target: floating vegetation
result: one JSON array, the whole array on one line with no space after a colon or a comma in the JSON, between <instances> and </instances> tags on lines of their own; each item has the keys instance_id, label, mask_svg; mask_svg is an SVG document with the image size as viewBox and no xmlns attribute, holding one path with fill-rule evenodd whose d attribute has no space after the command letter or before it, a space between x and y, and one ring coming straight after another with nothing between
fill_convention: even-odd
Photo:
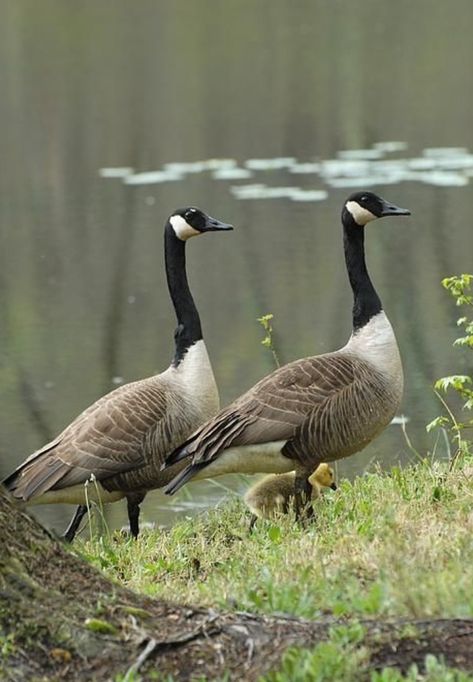
<instances>
[{"instance_id":1,"label":"floating vegetation","mask_svg":"<svg viewBox=\"0 0 473 682\"><path fill-rule=\"evenodd\" d=\"M325 179L327 184L335 188L364 188L379 185L396 184L400 181L397 177L386 175L375 175L369 176L335 177Z\"/></svg>"},{"instance_id":2,"label":"floating vegetation","mask_svg":"<svg viewBox=\"0 0 473 682\"><path fill-rule=\"evenodd\" d=\"M294 187L289 198L293 201L321 201L327 199L328 195L328 192L324 190L310 190L295 188Z\"/></svg>"},{"instance_id":3,"label":"floating vegetation","mask_svg":"<svg viewBox=\"0 0 473 682\"><path fill-rule=\"evenodd\" d=\"M163 168L165 172L180 174L180 175L189 174L200 173L207 170L205 162L201 161L195 162L178 162L166 163Z\"/></svg>"},{"instance_id":4,"label":"floating vegetation","mask_svg":"<svg viewBox=\"0 0 473 682\"><path fill-rule=\"evenodd\" d=\"M219 180L226 180L247 179L252 177L254 175L249 169L237 167L229 168L222 167L222 168L215 170L212 174L212 178Z\"/></svg>"},{"instance_id":5,"label":"floating vegetation","mask_svg":"<svg viewBox=\"0 0 473 682\"><path fill-rule=\"evenodd\" d=\"M296 163L296 159L293 157L275 157L277 158L263 159L248 159L244 165L248 168L255 171L278 170L287 168L294 165Z\"/></svg>"},{"instance_id":6,"label":"floating vegetation","mask_svg":"<svg viewBox=\"0 0 473 682\"><path fill-rule=\"evenodd\" d=\"M468 169L473 168L473 155L469 154L466 154L461 156L443 157L438 157L436 165L437 168L457 170Z\"/></svg>"},{"instance_id":7,"label":"floating vegetation","mask_svg":"<svg viewBox=\"0 0 473 682\"><path fill-rule=\"evenodd\" d=\"M270 187L264 184L251 184L230 187L232 194L238 199L248 200L249 199L264 199L287 198L294 201L318 201L325 200L329 194L324 190L314 190L288 186L284 187Z\"/></svg>"},{"instance_id":8,"label":"floating vegetation","mask_svg":"<svg viewBox=\"0 0 473 682\"><path fill-rule=\"evenodd\" d=\"M106 167L99 169L99 175L104 178L121 178L126 185L142 185L181 181L189 175L209 173L211 179L221 181L250 180L259 172L274 173L281 175L313 175L318 184L323 183L329 188L363 188L380 185L391 185L403 182L418 182L435 186L458 187L467 185L473 175L473 154L465 147L426 147L420 155L408 158L386 158L386 154L398 154L406 152L407 144L401 141L379 141L369 148L342 150L336 154L336 158L299 160L294 157L252 158L239 162L232 158L214 158L196 161L168 162L155 171L136 172L130 167ZM280 186L272 186L258 182L229 187L231 194L240 200L273 199L285 198L294 201L322 201L328 197L326 189L299 188L283 180Z\"/></svg>"},{"instance_id":9,"label":"floating vegetation","mask_svg":"<svg viewBox=\"0 0 473 682\"><path fill-rule=\"evenodd\" d=\"M295 163L289 166L288 169L290 173L301 174L319 173L321 169L321 164L313 162L307 162L303 163Z\"/></svg>"},{"instance_id":10,"label":"floating vegetation","mask_svg":"<svg viewBox=\"0 0 473 682\"><path fill-rule=\"evenodd\" d=\"M178 181L183 179L183 174L176 171L166 170L168 171L151 171L134 174L124 177L123 182L128 185L139 185L154 184L173 181Z\"/></svg>"},{"instance_id":11,"label":"floating vegetation","mask_svg":"<svg viewBox=\"0 0 473 682\"><path fill-rule=\"evenodd\" d=\"M237 166L237 162L233 159L223 158L222 159L214 158L215 159L210 159L203 162L205 165L207 170L213 171L214 170L233 168Z\"/></svg>"},{"instance_id":12,"label":"floating vegetation","mask_svg":"<svg viewBox=\"0 0 473 682\"><path fill-rule=\"evenodd\" d=\"M469 183L469 179L465 174L435 170L424 173L411 174L410 180L419 181L427 184L439 186L464 186Z\"/></svg>"},{"instance_id":13,"label":"floating vegetation","mask_svg":"<svg viewBox=\"0 0 473 682\"><path fill-rule=\"evenodd\" d=\"M377 172L383 172L388 174L396 172L405 172L407 165L407 159L383 159L369 164L369 167Z\"/></svg>"},{"instance_id":14,"label":"floating vegetation","mask_svg":"<svg viewBox=\"0 0 473 682\"><path fill-rule=\"evenodd\" d=\"M250 185L231 186L231 193L238 199L257 199L280 198L289 198L295 188L291 187L269 187L264 184L248 184Z\"/></svg>"},{"instance_id":15,"label":"floating vegetation","mask_svg":"<svg viewBox=\"0 0 473 682\"><path fill-rule=\"evenodd\" d=\"M385 153L393 153L403 151L407 149L407 143L400 141L384 141L382 142L378 142L373 145L374 149L378 150Z\"/></svg>"},{"instance_id":16,"label":"floating vegetation","mask_svg":"<svg viewBox=\"0 0 473 682\"><path fill-rule=\"evenodd\" d=\"M105 167L99 169L99 173L100 177L105 178L122 178L132 174L134 169L131 167Z\"/></svg>"},{"instance_id":17,"label":"floating vegetation","mask_svg":"<svg viewBox=\"0 0 473 682\"><path fill-rule=\"evenodd\" d=\"M416 158L408 159L405 162L407 168L418 170L432 170L436 168L436 163L435 159L423 157Z\"/></svg>"},{"instance_id":18,"label":"floating vegetation","mask_svg":"<svg viewBox=\"0 0 473 682\"><path fill-rule=\"evenodd\" d=\"M424 148L423 154L428 157L436 157L434 158L443 157L449 157L463 155L468 155L469 153L467 149L463 147L439 147L437 148Z\"/></svg>"},{"instance_id":19,"label":"floating vegetation","mask_svg":"<svg viewBox=\"0 0 473 682\"><path fill-rule=\"evenodd\" d=\"M373 148L369 149L363 149L345 150L337 152L337 156L342 159L353 160L372 160L376 159L381 158L384 152L378 148Z\"/></svg>"},{"instance_id":20,"label":"floating vegetation","mask_svg":"<svg viewBox=\"0 0 473 682\"><path fill-rule=\"evenodd\" d=\"M370 169L370 165L368 161L348 160L328 160L322 162L320 173L322 177L327 178L335 176L345 176L349 177L354 176L360 176L368 173Z\"/></svg>"}]
</instances>

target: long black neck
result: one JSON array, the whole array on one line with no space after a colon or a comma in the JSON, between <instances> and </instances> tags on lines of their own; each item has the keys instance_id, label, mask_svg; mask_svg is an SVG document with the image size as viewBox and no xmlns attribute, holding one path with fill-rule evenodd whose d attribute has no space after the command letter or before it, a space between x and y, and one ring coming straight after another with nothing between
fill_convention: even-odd
<instances>
[{"instance_id":1,"label":"long black neck","mask_svg":"<svg viewBox=\"0 0 473 682\"><path fill-rule=\"evenodd\" d=\"M178 326L175 331L175 353L173 361L174 366L178 365L191 345L202 338L200 318L189 288L186 272L185 253L185 241L180 240L176 235L169 221L165 229L165 260L168 288L176 314Z\"/></svg>"},{"instance_id":2,"label":"long black neck","mask_svg":"<svg viewBox=\"0 0 473 682\"><path fill-rule=\"evenodd\" d=\"M353 333L364 326L371 318L382 310L382 304L369 276L365 262L364 241L364 226L360 226L355 223L349 212L345 208L342 218L344 233L344 246L346 267L354 298L353 309Z\"/></svg>"}]
</instances>

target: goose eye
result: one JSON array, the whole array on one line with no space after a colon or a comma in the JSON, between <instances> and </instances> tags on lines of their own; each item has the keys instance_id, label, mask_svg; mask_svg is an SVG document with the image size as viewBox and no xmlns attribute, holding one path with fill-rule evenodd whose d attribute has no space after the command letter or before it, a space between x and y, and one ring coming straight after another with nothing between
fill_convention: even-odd
<instances>
[{"instance_id":1,"label":"goose eye","mask_svg":"<svg viewBox=\"0 0 473 682\"><path fill-rule=\"evenodd\" d=\"M365 195L363 195L360 200L361 201L367 201L368 199L369 198Z\"/></svg>"},{"instance_id":2,"label":"goose eye","mask_svg":"<svg viewBox=\"0 0 473 682\"><path fill-rule=\"evenodd\" d=\"M191 209L185 213L185 219L188 220L195 216L195 211Z\"/></svg>"}]
</instances>

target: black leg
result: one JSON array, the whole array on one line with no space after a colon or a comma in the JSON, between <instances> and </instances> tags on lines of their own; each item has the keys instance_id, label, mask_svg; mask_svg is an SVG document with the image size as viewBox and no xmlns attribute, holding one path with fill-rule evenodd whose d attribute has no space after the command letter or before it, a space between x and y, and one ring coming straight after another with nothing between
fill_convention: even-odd
<instances>
[{"instance_id":1,"label":"black leg","mask_svg":"<svg viewBox=\"0 0 473 682\"><path fill-rule=\"evenodd\" d=\"M312 496L312 486L308 479L307 475L304 473L296 474L295 483L295 508L296 518L299 520L308 520L314 517L314 510L311 502Z\"/></svg>"},{"instance_id":2,"label":"black leg","mask_svg":"<svg viewBox=\"0 0 473 682\"><path fill-rule=\"evenodd\" d=\"M135 494L127 496L127 501L128 515L131 535L136 539L139 534L139 525L140 505L146 495L139 495Z\"/></svg>"},{"instance_id":3,"label":"black leg","mask_svg":"<svg viewBox=\"0 0 473 682\"><path fill-rule=\"evenodd\" d=\"M66 530L63 535L63 539L68 543L72 543L76 534L83 517L87 512L87 505L79 505L76 510L74 515Z\"/></svg>"},{"instance_id":4,"label":"black leg","mask_svg":"<svg viewBox=\"0 0 473 682\"><path fill-rule=\"evenodd\" d=\"M251 516L248 530L250 534L252 532L256 522L258 520L258 516L256 514L252 514Z\"/></svg>"}]
</instances>

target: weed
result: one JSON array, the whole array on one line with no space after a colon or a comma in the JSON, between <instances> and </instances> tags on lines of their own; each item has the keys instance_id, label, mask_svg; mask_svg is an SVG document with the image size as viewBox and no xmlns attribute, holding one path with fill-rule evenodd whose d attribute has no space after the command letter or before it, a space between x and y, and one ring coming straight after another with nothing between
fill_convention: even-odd
<instances>
[{"instance_id":1,"label":"weed","mask_svg":"<svg viewBox=\"0 0 473 682\"><path fill-rule=\"evenodd\" d=\"M275 347L274 338L273 334L274 334L273 328L271 322L273 318L273 314L266 314L256 320L262 325L262 326L266 333L265 337L260 343L271 351L276 368L279 368L281 365L278 354Z\"/></svg>"},{"instance_id":2,"label":"weed","mask_svg":"<svg viewBox=\"0 0 473 682\"><path fill-rule=\"evenodd\" d=\"M471 442L463 436L465 429L473 429L473 421L471 417L465 420L457 418L454 412L441 394L453 390L463 402L463 409L470 413L473 408L473 378L468 375L450 375L437 380L434 387L436 394L444 408L446 414L435 417L426 427L428 431L439 427L447 429L450 434L455 449L452 459L452 467L457 457L463 455L470 455ZM473 296L470 292L473 279L473 275L465 274L446 278L442 281L442 285L448 290L455 299L457 306L473 306ZM467 316L462 316L457 321L457 325L463 329L464 335L455 340L454 345L462 347L473 348L473 320Z\"/></svg>"}]
</instances>

